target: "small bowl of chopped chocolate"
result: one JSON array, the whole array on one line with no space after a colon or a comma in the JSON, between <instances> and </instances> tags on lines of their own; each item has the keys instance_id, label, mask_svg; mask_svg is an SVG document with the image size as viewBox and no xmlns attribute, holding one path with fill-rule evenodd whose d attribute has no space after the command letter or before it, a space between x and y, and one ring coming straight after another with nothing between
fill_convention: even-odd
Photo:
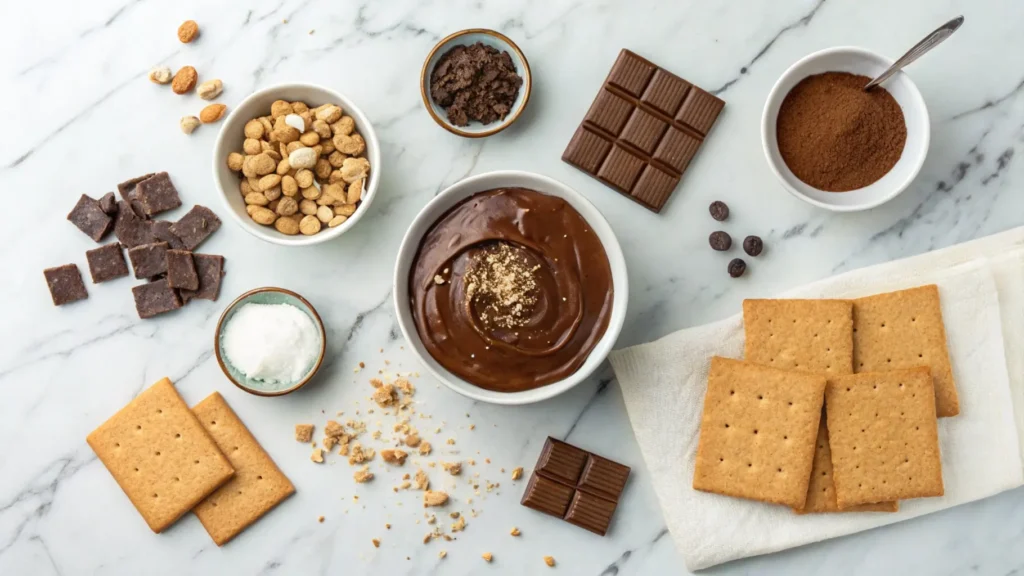
<instances>
[{"instance_id":1,"label":"small bowl of chopped chocolate","mask_svg":"<svg viewBox=\"0 0 1024 576\"><path fill-rule=\"evenodd\" d=\"M421 73L421 95L427 111L438 124L453 134L470 138L479 138L498 133L508 127L521 115L529 100L532 82L529 64L524 54L514 42L499 32L487 29L467 29L449 35L432 48L425 61Z\"/></svg>"}]
</instances>

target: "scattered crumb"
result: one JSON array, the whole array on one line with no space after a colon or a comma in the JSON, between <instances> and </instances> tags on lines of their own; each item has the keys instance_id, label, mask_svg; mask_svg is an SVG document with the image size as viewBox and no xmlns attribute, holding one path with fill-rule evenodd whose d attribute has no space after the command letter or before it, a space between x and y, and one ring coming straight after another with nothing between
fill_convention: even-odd
<instances>
[{"instance_id":1,"label":"scattered crumb","mask_svg":"<svg viewBox=\"0 0 1024 576\"><path fill-rule=\"evenodd\" d=\"M328 420L324 430L325 435L332 438L339 439L345 435L345 431L343 426L335 420Z\"/></svg>"},{"instance_id":2,"label":"scattered crumb","mask_svg":"<svg viewBox=\"0 0 1024 576\"><path fill-rule=\"evenodd\" d=\"M460 462L442 462L441 464L443 468L453 476L458 475L461 473L462 466Z\"/></svg>"},{"instance_id":3,"label":"scattered crumb","mask_svg":"<svg viewBox=\"0 0 1024 576\"><path fill-rule=\"evenodd\" d=\"M491 464L491 462L490 458L485 458L485 463L487 464Z\"/></svg>"},{"instance_id":4,"label":"scattered crumb","mask_svg":"<svg viewBox=\"0 0 1024 576\"><path fill-rule=\"evenodd\" d=\"M354 473L354 480L358 483L365 483L373 479L374 477L373 473L369 471L369 466L365 466L359 470Z\"/></svg>"},{"instance_id":5,"label":"scattered crumb","mask_svg":"<svg viewBox=\"0 0 1024 576\"><path fill-rule=\"evenodd\" d=\"M493 556L490 552L486 552L482 554L482 558L487 562L492 562Z\"/></svg>"},{"instance_id":6,"label":"scattered crumb","mask_svg":"<svg viewBox=\"0 0 1024 576\"><path fill-rule=\"evenodd\" d=\"M421 444L421 440L418 434L412 433L405 436L404 443L408 446L413 448L417 447Z\"/></svg>"},{"instance_id":7,"label":"scattered crumb","mask_svg":"<svg viewBox=\"0 0 1024 576\"><path fill-rule=\"evenodd\" d=\"M319 448L315 448L311 455L311 461L315 463L323 463L324 461L323 454L323 450Z\"/></svg>"},{"instance_id":8,"label":"scattered crumb","mask_svg":"<svg viewBox=\"0 0 1024 576\"><path fill-rule=\"evenodd\" d=\"M394 382L394 386L404 394L411 395L415 393L415 388L409 380L405 378L399 378Z\"/></svg>"},{"instance_id":9,"label":"scattered crumb","mask_svg":"<svg viewBox=\"0 0 1024 576\"><path fill-rule=\"evenodd\" d=\"M386 449L381 451L382 459L387 463L399 466L403 465L408 455L405 451L397 449Z\"/></svg>"},{"instance_id":10,"label":"scattered crumb","mask_svg":"<svg viewBox=\"0 0 1024 576\"><path fill-rule=\"evenodd\" d=\"M354 443L351 447L348 462L351 465L359 464L373 459L375 452L373 449L368 448L364 450L360 443Z\"/></svg>"},{"instance_id":11,"label":"scattered crumb","mask_svg":"<svg viewBox=\"0 0 1024 576\"><path fill-rule=\"evenodd\" d=\"M315 29L311 29L308 33L309 35L313 35L315 33Z\"/></svg>"},{"instance_id":12,"label":"scattered crumb","mask_svg":"<svg viewBox=\"0 0 1024 576\"><path fill-rule=\"evenodd\" d=\"M323 523L325 521L325 517L321 515L317 519L319 523Z\"/></svg>"},{"instance_id":13,"label":"scattered crumb","mask_svg":"<svg viewBox=\"0 0 1024 576\"><path fill-rule=\"evenodd\" d=\"M447 553L445 550L441 550L439 553L439 558L443 559L446 557Z\"/></svg>"},{"instance_id":14,"label":"scattered crumb","mask_svg":"<svg viewBox=\"0 0 1024 576\"><path fill-rule=\"evenodd\" d=\"M337 443L337 441L334 437L328 436L323 439L322 443L325 450L330 452Z\"/></svg>"},{"instance_id":15,"label":"scattered crumb","mask_svg":"<svg viewBox=\"0 0 1024 576\"><path fill-rule=\"evenodd\" d=\"M424 456L429 455L432 451L432 447L430 443L424 441L419 444L418 449L419 454Z\"/></svg>"},{"instance_id":16,"label":"scattered crumb","mask_svg":"<svg viewBox=\"0 0 1024 576\"><path fill-rule=\"evenodd\" d=\"M297 424L295 427L295 439L300 442L305 443L311 442L314 429L313 424Z\"/></svg>"},{"instance_id":17,"label":"scattered crumb","mask_svg":"<svg viewBox=\"0 0 1024 576\"><path fill-rule=\"evenodd\" d=\"M463 531L466 525L465 518L460 516L455 523L452 524L451 529L452 532L458 532Z\"/></svg>"},{"instance_id":18,"label":"scattered crumb","mask_svg":"<svg viewBox=\"0 0 1024 576\"><path fill-rule=\"evenodd\" d=\"M364 369L365 367L365 366L364 362L359 362L359 364L358 364L360 369Z\"/></svg>"},{"instance_id":19,"label":"scattered crumb","mask_svg":"<svg viewBox=\"0 0 1024 576\"><path fill-rule=\"evenodd\" d=\"M446 440L446 444L451 445L455 445L456 442L454 438L449 438Z\"/></svg>"},{"instance_id":20,"label":"scattered crumb","mask_svg":"<svg viewBox=\"0 0 1024 576\"><path fill-rule=\"evenodd\" d=\"M373 540L372 538L372 543L376 549L380 547L380 540L375 538Z\"/></svg>"},{"instance_id":21,"label":"scattered crumb","mask_svg":"<svg viewBox=\"0 0 1024 576\"><path fill-rule=\"evenodd\" d=\"M429 487L429 480L427 476L422 469L418 469L415 476L414 480L415 480L416 489L421 490L427 490Z\"/></svg>"},{"instance_id":22,"label":"scattered crumb","mask_svg":"<svg viewBox=\"0 0 1024 576\"><path fill-rule=\"evenodd\" d=\"M476 427L475 424L471 424L469 427L469 430L475 430Z\"/></svg>"},{"instance_id":23,"label":"scattered crumb","mask_svg":"<svg viewBox=\"0 0 1024 576\"><path fill-rule=\"evenodd\" d=\"M551 556L544 556L543 560L544 560L545 564L550 567L554 567L556 563L554 558Z\"/></svg>"},{"instance_id":24,"label":"scattered crumb","mask_svg":"<svg viewBox=\"0 0 1024 576\"><path fill-rule=\"evenodd\" d=\"M436 523L436 515L432 514L431 514L427 520L427 524L428 524L432 525Z\"/></svg>"},{"instance_id":25,"label":"scattered crumb","mask_svg":"<svg viewBox=\"0 0 1024 576\"><path fill-rule=\"evenodd\" d=\"M512 480L518 480L522 477L523 473L523 467L517 467L512 471L511 476Z\"/></svg>"},{"instance_id":26,"label":"scattered crumb","mask_svg":"<svg viewBox=\"0 0 1024 576\"><path fill-rule=\"evenodd\" d=\"M510 532L511 535L515 537L519 536L521 533L518 527L513 527Z\"/></svg>"},{"instance_id":27,"label":"scattered crumb","mask_svg":"<svg viewBox=\"0 0 1024 576\"><path fill-rule=\"evenodd\" d=\"M391 529L391 525L390 523L386 523L385 526L385 528L389 530Z\"/></svg>"},{"instance_id":28,"label":"scattered crumb","mask_svg":"<svg viewBox=\"0 0 1024 576\"><path fill-rule=\"evenodd\" d=\"M441 506L448 502L449 497L447 493L443 491L435 491L427 490L424 495L424 507Z\"/></svg>"},{"instance_id":29,"label":"scattered crumb","mask_svg":"<svg viewBox=\"0 0 1024 576\"><path fill-rule=\"evenodd\" d=\"M393 385L389 384L382 384L379 386L374 385L376 389L371 398L377 403L377 405L383 408L392 406L397 402L398 398L397 393ZM375 381L379 383L381 381L377 380Z\"/></svg>"}]
</instances>

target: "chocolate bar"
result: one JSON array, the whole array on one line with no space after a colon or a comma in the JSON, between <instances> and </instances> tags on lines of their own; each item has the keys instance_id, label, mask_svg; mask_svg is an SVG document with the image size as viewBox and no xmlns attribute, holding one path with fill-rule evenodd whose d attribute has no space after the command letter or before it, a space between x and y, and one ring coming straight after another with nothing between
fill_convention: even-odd
<instances>
[{"instance_id":1,"label":"chocolate bar","mask_svg":"<svg viewBox=\"0 0 1024 576\"><path fill-rule=\"evenodd\" d=\"M548 437L520 504L556 517L603 536L607 531L621 494L630 473L630 468L550 437Z\"/></svg>"},{"instance_id":2,"label":"chocolate bar","mask_svg":"<svg viewBox=\"0 0 1024 576\"><path fill-rule=\"evenodd\" d=\"M562 159L651 210L659 213L677 186L683 174L724 107L722 100L646 60L633 52L623 49L584 119L563 154Z\"/></svg>"}]
</instances>

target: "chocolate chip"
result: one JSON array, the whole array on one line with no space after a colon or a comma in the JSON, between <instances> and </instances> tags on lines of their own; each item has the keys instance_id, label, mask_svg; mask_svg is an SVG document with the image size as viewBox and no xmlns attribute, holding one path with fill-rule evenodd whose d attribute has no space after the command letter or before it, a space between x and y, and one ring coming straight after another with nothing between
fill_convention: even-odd
<instances>
[{"instance_id":1,"label":"chocolate chip","mask_svg":"<svg viewBox=\"0 0 1024 576\"><path fill-rule=\"evenodd\" d=\"M746 269L746 265L744 261L739 258L735 258L729 262L728 267L728 272L731 277L737 278L743 275Z\"/></svg>"},{"instance_id":2,"label":"chocolate chip","mask_svg":"<svg viewBox=\"0 0 1024 576\"><path fill-rule=\"evenodd\" d=\"M715 231L710 234L709 239L710 246L717 251L726 251L730 249L732 242L731 236L727 233L723 231Z\"/></svg>"},{"instance_id":3,"label":"chocolate chip","mask_svg":"<svg viewBox=\"0 0 1024 576\"><path fill-rule=\"evenodd\" d=\"M753 257L760 255L764 247L762 239L757 236L752 235L746 237L743 242L743 250L749 255Z\"/></svg>"},{"instance_id":4,"label":"chocolate chip","mask_svg":"<svg viewBox=\"0 0 1024 576\"><path fill-rule=\"evenodd\" d=\"M713 218L718 221L725 221L729 215L729 208L723 201L713 201L709 207L709 211L712 217Z\"/></svg>"}]
</instances>

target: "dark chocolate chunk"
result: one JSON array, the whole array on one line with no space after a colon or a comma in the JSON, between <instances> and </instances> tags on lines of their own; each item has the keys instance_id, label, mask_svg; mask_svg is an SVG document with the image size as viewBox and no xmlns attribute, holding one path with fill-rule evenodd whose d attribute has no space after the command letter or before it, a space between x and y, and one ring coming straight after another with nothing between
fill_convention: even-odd
<instances>
[{"instance_id":1,"label":"dark chocolate chunk","mask_svg":"<svg viewBox=\"0 0 1024 576\"><path fill-rule=\"evenodd\" d=\"M221 226L221 220L209 209L200 205L195 205L188 213L170 227L170 231L179 237L187 250L193 250Z\"/></svg>"},{"instance_id":2,"label":"dark chocolate chunk","mask_svg":"<svg viewBox=\"0 0 1024 576\"><path fill-rule=\"evenodd\" d=\"M430 82L430 98L445 111L449 122L457 126L466 126L473 120L486 125L505 118L517 98L523 79L519 74L509 53L477 41L474 45L456 45L442 55L431 73Z\"/></svg>"},{"instance_id":3,"label":"dark chocolate chunk","mask_svg":"<svg viewBox=\"0 0 1024 576\"><path fill-rule=\"evenodd\" d=\"M549 437L543 448L535 470L545 476L564 483L572 485L576 484L587 461L587 452L561 441Z\"/></svg>"},{"instance_id":4,"label":"dark chocolate chunk","mask_svg":"<svg viewBox=\"0 0 1024 576\"><path fill-rule=\"evenodd\" d=\"M720 221L724 221L729 218L730 211L727 205L721 201L713 201L709 207L709 211L713 219Z\"/></svg>"},{"instance_id":5,"label":"dark chocolate chunk","mask_svg":"<svg viewBox=\"0 0 1024 576\"><path fill-rule=\"evenodd\" d=\"M134 192L147 216L150 216L182 206L178 192L171 181L167 172L161 172L155 174L151 177L138 183Z\"/></svg>"},{"instance_id":6,"label":"dark chocolate chunk","mask_svg":"<svg viewBox=\"0 0 1024 576\"><path fill-rule=\"evenodd\" d=\"M47 269L44 273L54 306L59 306L87 298L88 294L78 268L74 263Z\"/></svg>"},{"instance_id":7,"label":"dark chocolate chunk","mask_svg":"<svg viewBox=\"0 0 1024 576\"><path fill-rule=\"evenodd\" d=\"M121 244L130 249L134 247L152 242L153 238L150 232L150 227L148 223L140 217L129 205L127 201L118 201L118 211L114 226L114 232Z\"/></svg>"},{"instance_id":8,"label":"dark chocolate chunk","mask_svg":"<svg viewBox=\"0 0 1024 576\"><path fill-rule=\"evenodd\" d=\"M127 276L129 272L120 243L114 242L86 252L87 260L93 283L100 283L120 277Z\"/></svg>"},{"instance_id":9,"label":"dark chocolate chunk","mask_svg":"<svg viewBox=\"0 0 1024 576\"><path fill-rule=\"evenodd\" d=\"M154 176L154 172L128 180L117 185L117 188L123 200L128 203L136 214L141 218L146 218L144 209L137 195L137 185L141 182L146 180Z\"/></svg>"},{"instance_id":10,"label":"dark chocolate chunk","mask_svg":"<svg viewBox=\"0 0 1024 576\"><path fill-rule=\"evenodd\" d=\"M600 91L563 154L562 159L655 212L660 212L676 188L681 178L724 106L723 101L627 50L622 50Z\"/></svg>"},{"instance_id":11,"label":"dark chocolate chunk","mask_svg":"<svg viewBox=\"0 0 1024 576\"><path fill-rule=\"evenodd\" d=\"M184 250L185 246L179 237L171 231L172 222L161 220L152 220L149 222L150 228L150 234L155 240L160 241L167 242L171 249L178 250Z\"/></svg>"},{"instance_id":12,"label":"dark chocolate chunk","mask_svg":"<svg viewBox=\"0 0 1024 576\"><path fill-rule=\"evenodd\" d=\"M521 501L521 505L558 517L563 517L568 508L575 491L573 487L567 486L534 473L529 481Z\"/></svg>"},{"instance_id":13,"label":"dark chocolate chunk","mask_svg":"<svg viewBox=\"0 0 1024 576\"><path fill-rule=\"evenodd\" d=\"M732 240L730 235L723 231L715 231L710 234L709 239L710 246L717 251L726 251L731 248Z\"/></svg>"},{"instance_id":14,"label":"dark chocolate chunk","mask_svg":"<svg viewBox=\"0 0 1024 576\"><path fill-rule=\"evenodd\" d=\"M630 471L629 467L596 455L590 454L586 465L578 483L578 489L601 496L609 500L617 501L627 481Z\"/></svg>"},{"instance_id":15,"label":"dark chocolate chunk","mask_svg":"<svg viewBox=\"0 0 1024 576\"><path fill-rule=\"evenodd\" d=\"M602 536L606 534L611 522L612 517L617 507L617 503L580 490L575 493L568 510L564 517L566 521Z\"/></svg>"},{"instance_id":16,"label":"dark chocolate chunk","mask_svg":"<svg viewBox=\"0 0 1024 576\"><path fill-rule=\"evenodd\" d=\"M167 271L167 258L168 244L164 242L155 242L157 243L146 244L135 247L128 250L128 255L131 262L135 277L139 279L153 278Z\"/></svg>"},{"instance_id":17,"label":"dark chocolate chunk","mask_svg":"<svg viewBox=\"0 0 1024 576\"><path fill-rule=\"evenodd\" d=\"M744 238L743 247L744 251L749 255L753 257L757 257L762 253L764 246L762 239L754 235Z\"/></svg>"},{"instance_id":18,"label":"dark chocolate chunk","mask_svg":"<svg viewBox=\"0 0 1024 576\"><path fill-rule=\"evenodd\" d=\"M204 299L214 301L218 299L221 282L224 275L223 267L224 261L224 256L201 254L193 254L193 258L199 280L199 290L181 290L180 294L185 303L193 299Z\"/></svg>"},{"instance_id":19,"label":"dark chocolate chunk","mask_svg":"<svg viewBox=\"0 0 1024 576\"><path fill-rule=\"evenodd\" d=\"M132 291L134 296L136 308L139 317L145 319L174 310L182 307L182 302L176 290L170 287L166 278L133 287Z\"/></svg>"},{"instance_id":20,"label":"dark chocolate chunk","mask_svg":"<svg viewBox=\"0 0 1024 576\"><path fill-rule=\"evenodd\" d=\"M116 216L118 210L116 197L113 192L108 192L101 197L99 201L101 209L109 216Z\"/></svg>"},{"instance_id":21,"label":"dark chocolate chunk","mask_svg":"<svg viewBox=\"0 0 1024 576\"><path fill-rule=\"evenodd\" d=\"M100 202L83 194L67 217L67 219L93 240L97 242L101 241L112 228L114 221L101 207Z\"/></svg>"},{"instance_id":22,"label":"dark chocolate chunk","mask_svg":"<svg viewBox=\"0 0 1024 576\"><path fill-rule=\"evenodd\" d=\"M166 266L168 283L171 288L193 290L198 290L199 286L199 279L193 259L192 253L188 251L176 250L171 249L166 252Z\"/></svg>"},{"instance_id":23,"label":"dark chocolate chunk","mask_svg":"<svg viewBox=\"0 0 1024 576\"><path fill-rule=\"evenodd\" d=\"M739 258L735 258L729 262L728 267L728 272L730 276L734 278L738 278L742 276L746 270L746 266L745 261Z\"/></svg>"}]
</instances>

